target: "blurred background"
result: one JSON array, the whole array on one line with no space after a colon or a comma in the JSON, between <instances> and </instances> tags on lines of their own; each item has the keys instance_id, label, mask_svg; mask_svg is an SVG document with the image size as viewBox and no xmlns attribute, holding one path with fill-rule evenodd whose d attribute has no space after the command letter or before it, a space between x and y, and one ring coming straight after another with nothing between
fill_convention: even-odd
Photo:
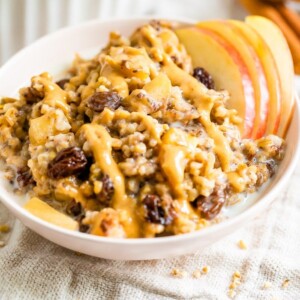
<instances>
[{"instance_id":1,"label":"blurred background","mask_svg":"<svg viewBox=\"0 0 300 300\"><path fill-rule=\"evenodd\" d=\"M163 17L181 17L199 20L203 19L230 18L243 19L247 13L266 15L285 28L284 33L289 36L288 41L290 45L294 59L300 65L300 19L298 15L294 15L299 8L300 4L300 0L0 0L0 66L9 59L12 55L25 46L33 42L40 37L46 34L57 30L63 27L78 24L85 21L95 19L106 19L114 17L126 17L148 15L153 15ZM297 73L300 74L300 67Z\"/></svg>"},{"instance_id":2,"label":"blurred background","mask_svg":"<svg viewBox=\"0 0 300 300\"><path fill-rule=\"evenodd\" d=\"M242 17L244 12L236 0L0 0L0 65L4 63L10 56L23 47L31 43L47 33L52 32L60 28L96 18L101 19L105 19L113 17L125 17L147 15L155 15L173 17L181 17L192 18L197 20L204 19L238 17Z\"/></svg>"}]
</instances>

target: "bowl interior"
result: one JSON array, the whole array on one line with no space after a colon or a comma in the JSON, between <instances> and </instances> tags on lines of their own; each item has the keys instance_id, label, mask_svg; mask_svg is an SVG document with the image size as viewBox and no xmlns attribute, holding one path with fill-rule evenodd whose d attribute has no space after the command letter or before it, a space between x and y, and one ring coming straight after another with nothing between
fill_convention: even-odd
<instances>
[{"instance_id":1,"label":"bowl interior","mask_svg":"<svg viewBox=\"0 0 300 300\"><path fill-rule=\"evenodd\" d=\"M0 96L16 96L18 92L19 88L30 84L30 78L34 75L47 71L57 77L62 76L61 73L69 67L74 57L75 53L79 53L86 57L91 57L99 51L108 41L108 36L111 31L117 31L126 36L130 35L138 26L147 22L150 18L140 18L138 19L108 21L93 21L82 25L64 29L43 38L20 52L16 55L0 69ZM297 158L299 151L299 130L300 126L299 117L299 106L296 101L295 111L287 137L287 148L285 157L273 179L263 188L259 192L252 195L240 203L227 209L225 213L230 219L201 231L183 236L144 240L139 241L138 243L162 243L171 239L179 241L186 239L190 236L199 238L230 227L241 223L249 217L253 217L267 205L272 201L279 189L287 180L296 164ZM91 236L75 232L71 232L47 223L31 215L22 208L22 206L26 200L26 197L17 196L12 192L12 188L0 173L0 197L3 202L17 217L21 218L23 222L33 229L39 232L36 228L41 226L54 232L58 232L75 238L93 241L101 241L108 244L112 239ZM117 243L126 244L132 243L132 240L120 241L118 239ZM191 23L191 21L183 20L178 20L185 24ZM84 249L80 251L87 253Z\"/></svg>"}]
</instances>

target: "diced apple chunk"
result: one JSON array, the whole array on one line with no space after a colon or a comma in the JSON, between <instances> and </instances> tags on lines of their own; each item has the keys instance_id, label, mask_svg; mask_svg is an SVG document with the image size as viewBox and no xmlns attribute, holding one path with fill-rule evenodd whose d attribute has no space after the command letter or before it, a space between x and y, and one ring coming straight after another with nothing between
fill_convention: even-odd
<instances>
[{"instance_id":1,"label":"diced apple chunk","mask_svg":"<svg viewBox=\"0 0 300 300\"><path fill-rule=\"evenodd\" d=\"M44 115L35 119L32 119L30 122L29 135L30 143L34 145L40 145L44 144L49 136L55 135L61 133L67 133L70 128L68 121L62 111L50 111Z\"/></svg>"},{"instance_id":2,"label":"diced apple chunk","mask_svg":"<svg viewBox=\"0 0 300 300\"><path fill-rule=\"evenodd\" d=\"M72 230L77 230L78 228L78 223L71 218L56 210L43 201L36 197L32 197L24 206L24 208L32 214L37 217L45 221L64 228Z\"/></svg>"}]
</instances>

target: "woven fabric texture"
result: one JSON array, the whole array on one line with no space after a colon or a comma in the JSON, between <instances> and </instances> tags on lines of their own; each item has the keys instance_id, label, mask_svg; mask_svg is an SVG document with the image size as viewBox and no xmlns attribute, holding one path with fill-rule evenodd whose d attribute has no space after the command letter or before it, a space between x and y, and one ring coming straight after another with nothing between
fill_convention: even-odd
<instances>
[{"instance_id":1,"label":"woven fabric texture","mask_svg":"<svg viewBox=\"0 0 300 300\"><path fill-rule=\"evenodd\" d=\"M237 287L235 299L281 299L296 300L300 298L300 205L298 188L300 176L300 163L288 186L279 194L277 199L269 210L238 231L202 251L190 255L162 260L130 262L105 260L77 254L49 242L26 228L17 221L6 246L0 250L0 300L13 299L94 299L203 299L210 300L229 299L228 294L229 287L233 273L238 270L241 274L241 285ZM204 266L210 266L210 271L196 279L192 277L193 271ZM170 272L174 268L187 272L187 276L181 279L170 276ZM240 249L237 244L239 240L244 240L248 246L246 250ZM270 282L271 286L267 289L263 288L266 282ZM282 283L288 279L289 283L286 287L282 287Z\"/></svg>"}]
</instances>

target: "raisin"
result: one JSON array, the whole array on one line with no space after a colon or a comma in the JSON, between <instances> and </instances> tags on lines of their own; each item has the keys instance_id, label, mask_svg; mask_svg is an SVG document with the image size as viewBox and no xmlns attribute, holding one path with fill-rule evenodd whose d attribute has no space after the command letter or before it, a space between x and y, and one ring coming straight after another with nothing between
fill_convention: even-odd
<instances>
[{"instance_id":1,"label":"raisin","mask_svg":"<svg viewBox=\"0 0 300 300\"><path fill-rule=\"evenodd\" d=\"M193 77L195 78L203 84L209 89L214 89L215 86L214 81L212 77L205 69L200 67L196 67L193 72Z\"/></svg>"},{"instance_id":2,"label":"raisin","mask_svg":"<svg viewBox=\"0 0 300 300\"><path fill-rule=\"evenodd\" d=\"M66 210L66 211L69 215L76 216L74 217L81 215L83 211L82 208L82 206L80 202L75 202L77 201L73 200L67 205Z\"/></svg>"},{"instance_id":3,"label":"raisin","mask_svg":"<svg viewBox=\"0 0 300 300\"><path fill-rule=\"evenodd\" d=\"M25 93L24 91L24 97L27 103L30 104L34 104L42 100L43 98L43 96L41 92L39 92L35 89L31 87L28 87L26 91Z\"/></svg>"},{"instance_id":4,"label":"raisin","mask_svg":"<svg viewBox=\"0 0 300 300\"><path fill-rule=\"evenodd\" d=\"M109 176L105 174L102 179L102 188L101 192L97 195L97 199L102 202L104 202L106 203L110 201L114 194L114 186L112 181Z\"/></svg>"},{"instance_id":5,"label":"raisin","mask_svg":"<svg viewBox=\"0 0 300 300\"><path fill-rule=\"evenodd\" d=\"M87 233L89 230L89 226L81 223L79 226L79 231L83 233Z\"/></svg>"},{"instance_id":6,"label":"raisin","mask_svg":"<svg viewBox=\"0 0 300 300\"><path fill-rule=\"evenodd\" d=\"M118 93L112 91L109 91L105 92L97 92L88 98L87 102L87 106L91 109L96 112L102 112L106 107L112 110L116 110L121 105L122 97L119 96Z\"/></svg>"},{"instance_id":7,"label":"raisin","mask_svg":"<svg viewBox=\"0 0 300 300\"><path fill-rule=\"evenodd\" d=\"M18 184L20 188L23 188L27 186L35 183L34 178L33 180L32 174L30 168L26 166L22 168L17 171L17 177L16 177Z\"/></svg>"},{"instance_id":8,"label":"raisin","mask_svg":"<svg viewBox=\"0 0 300 300\"><path fill-rule=\"evenodd\" d=\"M201 217L207 219L207 220L211 220L217 216L220 212L225 203L227 197L227 193L225 189L218 187L216 187L212 193L208 196L206 197L201 195L196 198L192 203L192 204L200 213Z\"/></svg>"},{"instance_id":9,"label":"raisin","mask_svg":"<svg viewBox=\"0 0 300 300\"><path fill-rule=\"evenodd\" d=\"M56 82L55 83L62 89L64 89L65 84L68 83L69 83L70 79L64 78L66 79L62 79Z\"/></svg>"},{"instance_id":10,"label":"raisin","mask_svg":"<svg viewBox=\"0 0 300 300\"><path fill-rule=\"evenodd\" d=\"M85 181L89 179L90 173L90 168L94 162L93 157L89 156L87 156L86 159L87 159L87 163L84 169L85 170L81 170L83 171L77 175L77 178L80 180Z\"/></svg>"},{"instance_id":11,"label":"raisin","mask_svg":"<svg viewBox=\"0 0 300 300\"><path fill-rule=\"evenodd\" d=\"M48 165L48 169L47 174L50 178L54 179L58 179L66 177L73 175L77 175L85 171L87 164L87 159L84 153L80 148L76 147L70 147L60 151L52 161Z\"/></svg>"},{"instance_id":12,"label":"raisin","mask_svg":"<svg viewBox=\"0 0 300 300\"><path fill-rule=\"evenodd\" d=\"M175 215L175 212L172 205L168 205L164 204L161 198L156 195L150 194L149 194L144 197L143 202L144 207L146 211L146 219L147 221L152 223L164 225L168 225L171 224Z\"/></svg>"}]
</instances>

